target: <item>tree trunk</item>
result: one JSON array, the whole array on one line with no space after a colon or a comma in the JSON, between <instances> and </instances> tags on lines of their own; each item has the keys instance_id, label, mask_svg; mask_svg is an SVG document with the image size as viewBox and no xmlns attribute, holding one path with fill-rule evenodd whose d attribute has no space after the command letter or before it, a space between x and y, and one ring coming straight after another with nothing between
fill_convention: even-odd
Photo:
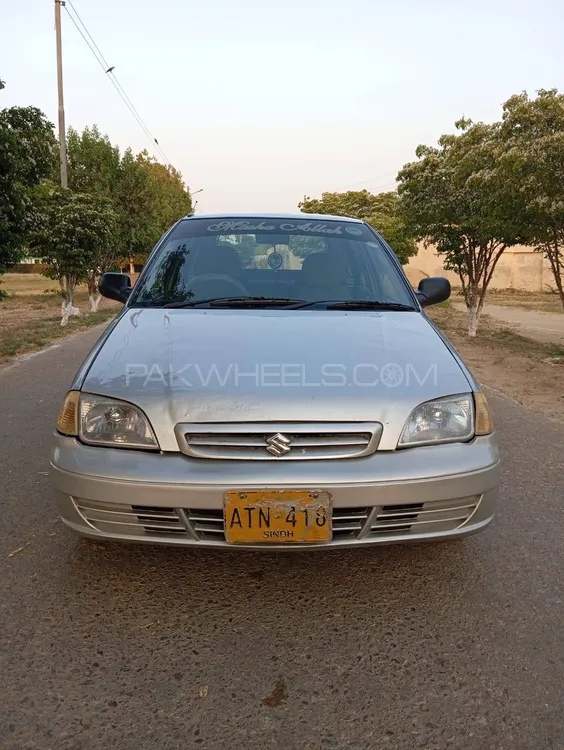
<instances>
[{"instance_id":1,"label":"tree trunk","mask_svg":"<svg viewBox=\"0 0 564 750\"><path fill-rule=\"evenodd\" d=\"M481 310L478 309L477 304L472 307L468 307L468 333L469 337L476 337L479 321Z\"/></svg>"},{"instance_id":2,"label":"tree trunk","mask_svg":"<svg viewBox=\"0 0 564 750\"><path fill-rule=\"evenodd\" d=\"M132 276L135 272L135 266L133 261L134 260L130 258L129 261L129 272Z\"/></svg>"},{"instance_id":3,"label":"tree trunk","mask_svg":"<svg viewBox=\"0 0 564 750\"><path fill-rule=\"evenodd\" d=\"M95 295L89 295L89 299L91 307L91 312L97 312L99 307L100 302L102 298L100 294L96 293Z\"/></svg>"},{"instance_id":4,"label":"tree trunk","mask_svg":"<svg viewBox=\"0 0 564 750\"><path fill-rule=\"evenodd\" d=\"M476 337L480 318L483 306L483 300L478 289L476 289L473 285L466 288L465 292L467 312L468 316L468 333L469 337Z\"/></svg>"},{"instance_id":5,"label":"tree trunk","mask_svg":"<svg viewBox=\"0 0 564 750\"><path fill-rule=\"evenodd\" d=\"M58 279L60 290L60 295L63 301L66 299L66 290L65 277L59 277Z\"/></svg>"},{"instance_id":6,"label":"tree trunk","mask_svg":"<svg viewBox=\"0 0 564 750\"><path fill-rule=\"evenodd\" d=\"M552 273L562 308L564 311L564 256L562 253L562 235L554 225L552 228L552 241L539 246L536 249L543 253L544 257L549 261Z\"/></svg>"},{"instance_id":7,"label":"tree trunk","mask_svg":"<svg viewBox=\"0 0 564 750\"><path fill-rule=\"evenodd\" d=\"M89 275L87 279L88 292L91 309L91 312L97 312L101 298L101 296L98 291L96 275Z\"/></svg>"},{"instance_id":8,"label":"tree trunk","mask_svg":"<svg viewBox=\"0 0 564 750\"><path fill-rule=\"evenodd\" d=\"M491 240L485 243L478 245L475 241L470 244L463 259L458 265L457 269L465 299L468 316L468 335L472 338L476 336L487 289L492 279L497 264L507 245Z\"/></svg>"},{"instance_id":9,"label":"tree trunk","mask_svg":"<svg viewBox=\"0 0 564 750\"><path fill-rule=\"evenodd\" d=\"M553 243L544 248L545 254L549 261L563 310L564 310L564 259L562 255L556 232Z\"/></svg>"},{"instance_id":10,"label":"tree trunk","mask_svg":"<svg viewBox=\"0 0 564 750\"><path fill-rule=\"evenodd\" d=\"M61 326L64 327L68 324L68 321L71 316L80 316L80 310L74 306L74 295L76 284L76 280L69 277L65 277L65 283L61 311L62 317L61 322Z\"/></svg>"}]
</instances>

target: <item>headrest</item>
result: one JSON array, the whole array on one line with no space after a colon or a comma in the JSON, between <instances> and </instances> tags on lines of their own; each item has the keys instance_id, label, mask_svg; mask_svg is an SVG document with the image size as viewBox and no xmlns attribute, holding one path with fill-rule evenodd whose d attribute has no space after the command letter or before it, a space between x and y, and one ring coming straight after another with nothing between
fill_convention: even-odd
<instances>
[{"instance_id":1,"label":"headrest","mask_svg":"<svg viewBox=\"0 0 564 750\"><path fill-rule=\"evenodd\" d=\"M301 272L308 283L319 284L323 284L328 282L335 283L343 283L346 279L346 263L343 255L335 253L322 252L310 255L304 260Z\"/></svg>"},{"instance_id":2,"label":"headrest","mask_svg":"<svg viewBox=\"0 0 564 750\"><path fill-rule=\"evenodd\" d=\"M238 256L235 250L225 245L217 245L207 248L199 248L193 262L191 272L193 276L205 274L210 274L237 275L241 269L241 264Z\"/></svg>"}]
</instances>

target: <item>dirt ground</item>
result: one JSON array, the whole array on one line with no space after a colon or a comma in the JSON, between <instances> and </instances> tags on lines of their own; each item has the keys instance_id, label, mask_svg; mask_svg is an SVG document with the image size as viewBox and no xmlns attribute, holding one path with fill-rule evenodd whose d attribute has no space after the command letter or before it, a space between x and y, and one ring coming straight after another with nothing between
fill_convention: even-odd
<instances>
[{"instance_id":1,"label":"dirt ground","mask_svg":"<svg viewBox=\"0 0 564 750\"><path fill-rule=\"evenodd\" d=\"M517 290L505 290L501 291L493 290L488 290L486 300L488 304L514 307L518 307L527 310L534 310L540 312L551 312L564 314L564 312L558 294L525 292ZM459 301L464 301L460 295Z\"/></svg>"},{"instance_id":2,"label":"dirt ground","mask_svg":"<svg viewBox=\"0 0 564 750\"><path fill-rule=\"evenodd\" d=\"M59 289L58 282L50 279L40 274L8 273L0 277L0 290L4 290L11 296L40 295L58 293ZM86 292L86 285L79 285L78 292ZM130 276L133 285L139 274L135 274Z\"/></svg>"},{"instance_id":3,"label":"dirt ground","mask_svg":"<svg viewBox=\"0 0 564 750\"><path fill-rule=\"evenodd\" d=\"M74 304L82 311L80 317L72 317L66 327L60 327L61 313L60 314L61 301L58 283L39 274L17 274L13 273L0 276L0 289L8 293L8 299L0 299L0 367L9 364L15 358L41 349L66 336L110 320L121 308L120 304L103 298L96 313L91 314L86 285L78 286Z\"/></svg>"},{"instance_id":4,"label":"dirt ground","mask_svg":"<svg viewBox=\"0 0 564 750\"><path fill-rule=\"evenodd\" d=\"M515 333L487 316L483 316L477 337L471 340L466 334L466 315L449 305L429 308L428 314L447 335L481 384L496 389L533 409L564 422L564 349L557 346L533 341ZM560 364L550 364L544 360L555 357L561 357Z\"/></svg>"},{"instance_id":5,"label":"dirt ground","mask_svg":"<svg viewBox=\"0 0 564 750\"><path fill-rule=\"evenodd\" d=\"M535 309L518 306L512 306L493 304L486 302L483 309L484 315L522 336L541 342L564 347L564 315L563 311L557 312L539 311ZM466 303L454 301L450 305L455 309L466 313Z\"/></svg>"},{"instance_id":6,"label":"dirt ground","mask_svg":"<svg viewBox=\"0 0 564 750\"><path fill-rule=\"evenodd\" d=\"M90 314L88 298L86 292L79 292L75 298L75 305L81 309L81 316L71 318L67 327L61 327L61 300L57 292L48 294L20 294L0 301L0 366L8 364L16 357L44 348L60 338L110 320L120 308L118 304L105 299L101 301L98 312Z\"/></svg>"}]
</instances>

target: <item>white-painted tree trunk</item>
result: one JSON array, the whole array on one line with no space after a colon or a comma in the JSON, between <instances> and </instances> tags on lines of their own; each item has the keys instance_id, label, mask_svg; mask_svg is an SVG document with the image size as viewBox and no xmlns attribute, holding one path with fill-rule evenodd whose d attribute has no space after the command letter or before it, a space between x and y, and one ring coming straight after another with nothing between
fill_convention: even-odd
<instances>
[{"instance_id":1,"label":"white-painted tree trunk","mask_svg":"<svg viewBox=\"0 0 564 750\"><path fill-rule=\"evenodd\" d=\"M63 327L67 325L70 317L73 316L80 316L80 311L78 308L74 307L72 302L67 302L63 300L61 308L62 317L61 322L61 326Z\"/></svg>"},{"instance_id":2,"label":"white-painted tree trunk","mask_svg":"<svg viewBox=\"0 0 564 750\"><path fill-rule=\"evenodd\" d=\"M68 323L70 316L80 316L80 310L74 306L74 284L69 284L68 279L67 280L64 295L61 306L61 313L62 317L60 326L65 327Z\"/></svg>"},{"instance_id":3,"label":"white-painted tree trunk","mask_svg":"<svg viewBox=\"0 0 564 750\"><path fill-rule=\"evenodd\" d=\"M481 312L481 308L478 303L476 303L467 306L468 320L468 333L469 337L476 337Z\"/></svg>"},{"instance_id":4,"label":"white-painted tree trunk","mask_svg":"<svg viewBox=\"0 0 564 750\"><path fill-rule=\"evenodd\" d=\"M91 312L97 312L100 302L102 298L100 294L98 293L90 293L89 295L89 299L91 307Z\"/></svg>"}]
</instances>

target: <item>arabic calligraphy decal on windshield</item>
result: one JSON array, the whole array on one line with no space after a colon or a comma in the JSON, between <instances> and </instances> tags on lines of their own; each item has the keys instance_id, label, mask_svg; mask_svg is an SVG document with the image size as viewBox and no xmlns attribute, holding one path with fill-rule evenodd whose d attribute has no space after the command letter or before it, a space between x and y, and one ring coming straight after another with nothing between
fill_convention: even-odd
<instances>
[{"instance_id":1,"label":"arabic calligraphy decal on windshield","mask_svg":"<svg viewBox=\"0 0 564 750\"><path fill-rule=\"evenodd\" d=\"M309 221L293 223L291 222L284 222L277 224L273 224L262 221L257 223L252 221L244 220L226 220L210 224L207 228L207 232L231 232L235 233L242 232L301 232L317 234L337 235L341 235L345 232L354 235L362 235L362 228L349 225L342 225L332 222L328 223Z\"/></svg>"}]
</instances>

